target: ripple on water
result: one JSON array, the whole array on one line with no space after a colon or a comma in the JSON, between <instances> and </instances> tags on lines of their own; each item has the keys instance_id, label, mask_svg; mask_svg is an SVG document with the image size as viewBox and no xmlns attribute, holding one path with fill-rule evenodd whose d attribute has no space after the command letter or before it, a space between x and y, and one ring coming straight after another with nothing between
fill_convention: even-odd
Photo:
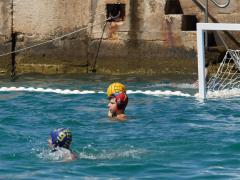
<instances>
[{"instance_id":1,"label":"ripple on water","mask_svg":"<svg viewBox=\"0 0 240 180\"><path fill-rule=\"evenodd\" d=\"M0 109L1 115L0 124L1 144L0 153L1 157L0 170L0 179L38 179L42 178L49 179L77 179L81 178L100 179L195 179L239 179L239 135L239 97L224 99L211 99L201 103L193 97L196 91L190 84L133 81L137 78L128 78L126 83L129 91L129 104L126 112L129 118L126 122L122 123L111 121L106 117L108 101L104 93L107 86L112 79L104 77L90 76L76 79L66 78L24 78L13 84L2 80L2 86L0 94ZM72 130L73 136L72 149L79 157L77 161L66 163L60 162L61 158L51 155L47 146L47 140L51 130L59 127L67 127ZM118 77L112 78L120 81L125 80Z\"/></svg>"}]
</instances>

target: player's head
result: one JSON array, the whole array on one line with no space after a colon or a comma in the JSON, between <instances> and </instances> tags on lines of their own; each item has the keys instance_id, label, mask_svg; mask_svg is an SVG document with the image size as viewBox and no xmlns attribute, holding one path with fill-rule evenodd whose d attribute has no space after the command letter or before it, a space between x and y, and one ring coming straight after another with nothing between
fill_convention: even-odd
<instances>
[{"instance_id":1,"label":"player's head","mask_svg":"<svg viewBox=\"0 0 240 180\"><path fill-rule=\"evenodd\" d=\"M124 111L128 103L128 95L127 97L126 93L121 93L121 92L119 93L115 93L110 96L109 99L110 103L109 101L109 110L113 112L116 111L116 112L120 110Z\"/></svg>"},{"instance_id":2,"label":"player's head","mask_svg":"<svg viewBox=\"0 0 240 180\"><path fill-rule=\"evenodd\" d=\"M124 85L122 83L116 82L111 84L110 84L107 89L107 96L109 97L114 94L117 93L121 93L119 92L123 93L126 93L126 89Z\"/></svg>"},{"instance_id":3,"label":"player's head","mask_svg":"<svg viewBox=\"0 0 240 180\"><path fill-rule=\"evenodd\" d=\"M70 130L65 128L59 128L57 129L53 129L55 130L51 131L50 136L51 146L52 144L53 148L58 147L63 147L69 149L72 141L72 134Z\"/></svg>"}]
</instances>

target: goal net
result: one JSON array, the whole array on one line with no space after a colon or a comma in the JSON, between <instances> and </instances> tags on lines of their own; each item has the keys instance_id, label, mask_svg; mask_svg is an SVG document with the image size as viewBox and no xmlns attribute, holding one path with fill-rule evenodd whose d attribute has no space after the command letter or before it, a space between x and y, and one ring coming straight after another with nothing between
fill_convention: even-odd
<instances>
[{"instance_id":1,"label":"goal net","mask_svg":"<svg viewBox=\"0 0 240 180\"><path fill-rule=\"evenodd\" d=\"M207 97L212 97L219 96L217 97L227 96L231 97L236 95L240 96L240 50L228 50L225 55L216 73L210 77L207 82L205 78L206 76L205 69L205 59L204 36L204 32L210 31L240 31L240 24L228 23L197 23L197 40L198 62L198 73L199 91L198 95L200 99L205 99L207 95Z\"/></svg>"},{"instance_id":2,"label":"goal net","mask_svg":"<svg viewBox=\"0 0 240 180\"><path fill-rule=\"evenodd\" d=\"M240 50L228 50L225 55L223 59L218 68L217 72L210 77L206 84L208 93L209 94L213 96L215 93L215 95L221 91L221 94L224 95L225 90L226 92L226 93L230 91L228 90L235 90L239 89L240 91Z\"/></svg>"}]
</instances>

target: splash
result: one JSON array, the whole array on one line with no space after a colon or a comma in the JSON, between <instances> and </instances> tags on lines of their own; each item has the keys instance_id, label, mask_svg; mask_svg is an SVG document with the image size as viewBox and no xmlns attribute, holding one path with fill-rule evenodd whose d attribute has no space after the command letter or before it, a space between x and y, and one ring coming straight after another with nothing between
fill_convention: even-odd
<instances>
[{"instance_id":1,"label":"splash","mask_svg":"<svg viewBox=\"0 0 240 180\"><path fill-rule=\"evenodd\" d=\"M44 149L38 154L36 155L41 159L56 161L60 161L60 162L64 161L71 160L71 153L68 149L62 148L58 148L57 151L52 152L52 151L48 149Z\"/></svg>"},{"instance_id":2,"label":"splash","mask_svg":"<svg viewBox=\"0 0 240 180\"><path fill-rule=\"evenodd\" d=\"M99 150L95 148L91 145L87 145L89 146L83 148L82 152L79 152L79 155L78 155L80 159L99 160L104 160L108 159L109 160L116 159L129 158L136 159L140 159L141 156L146 153L146 150L142 149L139 149L132 146L121 148L123 149L111 150Z\"/></svg>"}]
</instances>

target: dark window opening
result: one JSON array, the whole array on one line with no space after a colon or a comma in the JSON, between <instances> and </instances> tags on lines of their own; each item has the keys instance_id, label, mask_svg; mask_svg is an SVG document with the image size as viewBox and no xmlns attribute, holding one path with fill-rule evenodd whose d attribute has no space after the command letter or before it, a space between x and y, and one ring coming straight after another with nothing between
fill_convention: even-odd
<instances>
[{"instance_id":1,"label":"dark window opening","mask_svg":"<svg viewBox=\"0 0 240 180\"><path fill-rule=\"evenodd\" d=\"M207 32L208 36L208 46L211 47L216 47L217 45L217 44L214 33L213 31L209 31Z\"/></svg>"},{"instance_id":2,"label":"dark window opening","mask_svg":"<svg viewBox=\"0 0 240 180\"><path fill-rule=\"evenodd\" d=\"M196 29L197 19L195 15L183 15L182 18L182 31L195 31Z\"/></svg>"},{"instance_id":3,"label":"dark window opening","mask_svg":"<svg viewBox=\"0 0 240 180\"><path fill-rule=\"evenodd\" d=\"M169 14L183 14L183 11L180 3L179 0L166 0L165 6L164 9L166 15Z\"/></svg>"},{"instance_id":4,"label":"dark window opening","mask_svg":"<svg viewBox=\"0 0 240 180\"><path fill-rule=\"evenodd\" d=\"M125 17L125 4L119 3L115 3L117 4L107 4L106 7L107 15L107 19L110 19L107 21L112 22L123 21Z\"/></svg>"}]
</instances>

